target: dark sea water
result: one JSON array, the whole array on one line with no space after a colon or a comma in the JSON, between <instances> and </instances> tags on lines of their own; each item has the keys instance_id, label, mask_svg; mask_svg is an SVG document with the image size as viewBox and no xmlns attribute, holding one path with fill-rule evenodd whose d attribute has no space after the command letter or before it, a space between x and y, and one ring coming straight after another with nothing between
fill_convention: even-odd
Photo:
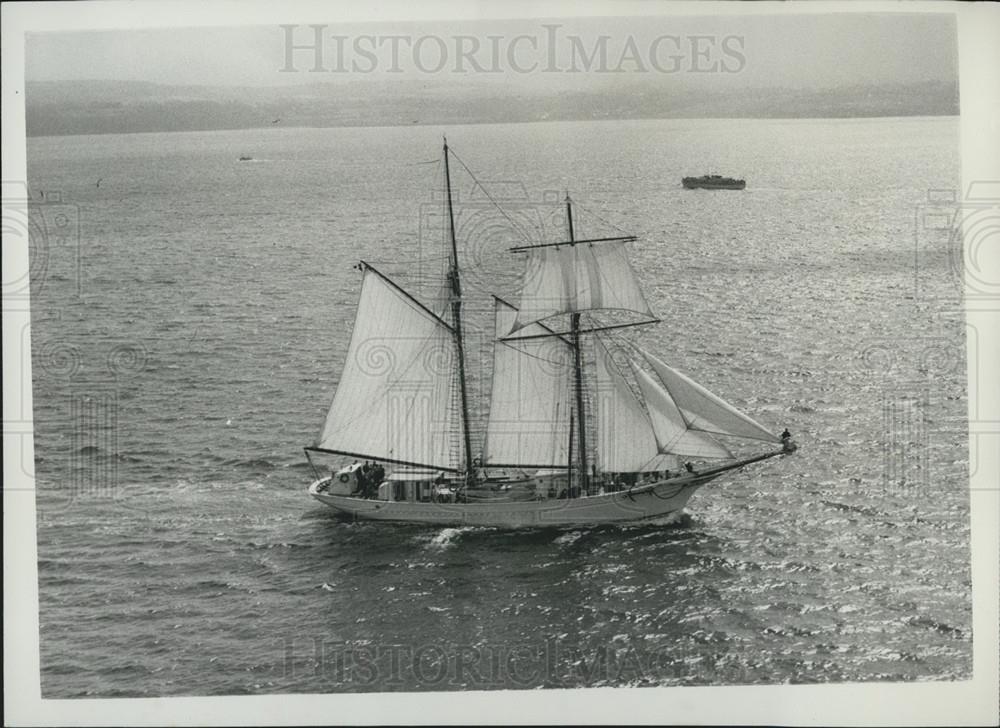
<instances>
[{"instance_id":1,"label":"dark sea water","mask_svg":"<svg viewBox=\"0 0 1000 728\"><path fill-rule=\"evenodd\" d=\"M786 121L650 121L454 127L446 130L453 147L530 238L556 240L562 233L558 201L567 188L578 202L578 235L638 234L630 254L662 326L642 332L644 345L776 430L789 426L802 450L719 480L698 493L677 523L528 532L341 523L305 493L311 474L301 450L316 437L343 363L360 281L352 265L363 257L433 301L442 263L440 128L296 129L29 139L29 181L34 196L32 343L42 686L44 697L175 695L958 679L971 675L971 610L964 324L947 232L923 224L928 190L956 189L959 177L956 118ZM458 163L455 167L476 411L482 414L489 374L488 295L514 286L518 263L505 250L521 240ZM747 177L744 192L682 191L680 177L711 172Z\"/></svg>"}]
</instances>

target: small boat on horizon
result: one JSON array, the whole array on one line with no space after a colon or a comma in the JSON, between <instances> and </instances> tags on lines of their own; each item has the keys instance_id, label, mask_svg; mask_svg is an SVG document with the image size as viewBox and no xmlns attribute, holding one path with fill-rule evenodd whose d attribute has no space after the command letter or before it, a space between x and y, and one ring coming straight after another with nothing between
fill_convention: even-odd
<instances>
[{"instance_id":1,"label":"small boat on horizon","mask_svg":"<svg viewBox=\"0 0 1000 728\"><path fill-rule=\"evenodd\" d=\"M712 174L698 177L686 177L682 178L682 184L685 189L725 189L740 190L745 189L746 183L744 179L739 179Z\"/></svg>"},{"instance_id":2,"label":"small boat on horizon","mask_svg":"<svg viewBox=\"0 0 1000 728\"><path fill-rule=\"evenodd\" d=\"M239 161L253 161L253 157L248 155L243 155L239 157Z\"/></svg>"},{"instance_id":3,"label":"small boat on horizon","mask_svg":"<svg viewBox=\"0 0 1000 728\"><path fill-rule=\"evenodd\" d=\"M565 197L566 239L559 242L534 241L508 250L526 259L517 306L494 294L493 365L487 419L481 425L469 416L479 408L470 400L463 329L463 301L449 162L450 150L444 142L444 165L447 272L442 282L448 295L442 305L425 304L367 262L362 261L360 298L343 369L320 434L304 451L316 478L307 489L311 496L348 518L448 526L470 525L505 528L595 525L678 515L698 488L723 475L797 449L788 431L777 435L644 348L615 336L623 328L658 324L629 261L626 248L637 236L576 237L571 198ZM724 441L729 438L767 442L765 451L736 457ZM314 457L334 456L340 462L317 468ZM473 432L484 432L483 445L473 449Z\"/></svg>"}]
</instances>

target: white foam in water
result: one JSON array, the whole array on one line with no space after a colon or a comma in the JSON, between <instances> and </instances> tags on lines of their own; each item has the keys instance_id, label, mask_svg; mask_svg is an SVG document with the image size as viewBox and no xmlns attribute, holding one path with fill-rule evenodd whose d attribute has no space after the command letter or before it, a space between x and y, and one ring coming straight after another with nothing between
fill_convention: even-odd
<instances>
[{"instance_id":1,"label":"white foam in water","mask_svg":"<svg viewBox=\"0 0 1000 728\"><path fill-rule=\"evenodd\" d=\"M473 530L473 527L466 527L456 528L451 527L443 529L432 538L430 542L430 547L443 549L452 546L459 536L463 533Z\"/></svg>"},{"instance_id":2,"label":"white foam in water","mask_svg":"<svg viewBox=\"0 0 1000 728\"><path fill-rule=\"evenodd\" d=\"M578 540L582 535L582 531L572 531L561 535L556 538L553 543L562 544L571 544Z\"/></svg>"}]
</instances>

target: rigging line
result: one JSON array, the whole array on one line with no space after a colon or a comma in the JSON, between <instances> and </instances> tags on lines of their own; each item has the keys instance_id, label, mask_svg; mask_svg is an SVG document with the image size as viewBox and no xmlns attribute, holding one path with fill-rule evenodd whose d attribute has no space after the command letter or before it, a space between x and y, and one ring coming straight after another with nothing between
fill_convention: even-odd
<instances>
[{"instance_id":1,"label":"rigging line","mask_svg":"<svg viewBox=\"0 0 1000 728\"><path fill-rule=\"evenodd\" d=\"M449 151L472 178L476 185L485 195L489 200L508 221L517 233L526 241L531 242L532 240L499 204L459 156L455 153L453 149L449 148Z\"/></svg>"},{"instance_id":2,"label":"rigging line","mask_svg":"<svg viewBox=\"0 0 1000 728\"><path fill-rule=\"evenodd\" d=\"M374 265L381 265L391 269L399 268L408 271L410 267L420 262L420 258L407 259L398 257L390 259L371 258L366 259ZM427 260L430 258L424 257L423 260Z\"/></svg>"},{"instance_id":3,"label":"rigging line","mask_svg":"<svg viewBox=\"0 0 1000 728\"><path fill-rule=\"evenodd\" d=\"M635 337L627 335L624 331L620 330L606 331L601 334L614 340L615 344L622 349L630 361L634 361L637 356L639 360L644 360L643 351L639 345L634 340Z\"/></svg>"},{"instance_id":4,"label":"rigging line","mask_svg":"<svg viewBox=\"0 0 1000 728\"><path fill-rule=\"evenodd\" d=\"M641 353L637 344L619 328L615 330L608 330L601 332L601 336L609 339L631 360L633 356L633 352L637 353Z\"/></svg>"},{"instance_id":5,"label":"rigging line","mask_svg":"<svg viewBox=\"0 0 1000 728\"><path fill-rule=\"evenodd\" d=\"M497 339L496 342L509 348L517 352L521 355L550 365L554 367L566 364L568 368L569 363L556 359L530 353L507 342L501 339Z\"/></svg>"},{"instance_id":6,"label":"rigging line","mask_svg":"<svg viewBox=\"0 0 1000 728\"><path fill-rule=\"evenodd\" d=\"M581 209L606 225L619 231L625 233L624 229L612 223L598 215L586 206L582 205L574 199L574 207Z\"/></svg>"}]
</instances>

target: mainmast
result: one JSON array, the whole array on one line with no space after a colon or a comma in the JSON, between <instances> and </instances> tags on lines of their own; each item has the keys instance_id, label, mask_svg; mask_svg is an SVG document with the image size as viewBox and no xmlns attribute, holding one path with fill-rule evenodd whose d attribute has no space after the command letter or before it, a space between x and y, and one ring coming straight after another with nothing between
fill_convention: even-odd
<instances>
[{"instance_id":1,"label":"mainmast","mask_svg":"<svg viewBox=\"0 0 1000 728\"><path fill-rule=\"evenodd\" d=\"M458 359L464 453L464 462L466 470L466 483L474 483L476 475L472 466L471 457L472 453L463 337L461 314L462 297L459 273L459 267L450 178L449 149L445 137L444 144L444 161L447 207L451 248L451 262L448 274L451 290L451 301L454 335Z\"/></svg>"},{"instance_id":2,"label":"mainmast","mask_svg":"<svg viewBox=\"0 0 1000 728\"><path fill-rule=\"evenodd\" d=\"M571 339L574 355L575 396L576 400L578 445L580 468L580 482L582 492L587 492L589 480L586 447L586 427L582 370L582 361L580 339L580 313L574 312L571 316ZM569 240L572 245L575 241L571 201L568 192L565 197Z\"/></svg>"}]
</instances>

